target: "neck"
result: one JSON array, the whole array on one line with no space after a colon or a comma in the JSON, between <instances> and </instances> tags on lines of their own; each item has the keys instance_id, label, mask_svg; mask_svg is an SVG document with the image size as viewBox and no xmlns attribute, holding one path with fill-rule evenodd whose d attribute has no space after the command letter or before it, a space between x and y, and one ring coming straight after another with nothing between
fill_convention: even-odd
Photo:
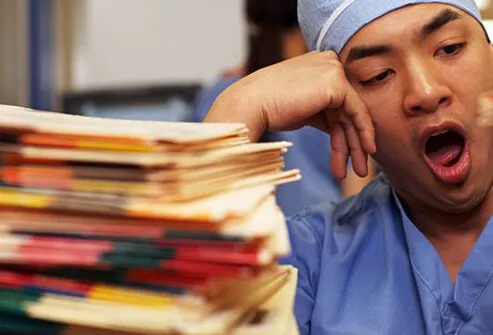
<instances>
[{"instance_id":1,"label":"neck","mask_svg":"<svg viewBox=\"0 0 493 335\"><path fill-rule=\"evenodd\" d=\"M474 207L464 212L449 212L438 210L416 202L406 200L406 209L411 219L427 238L441 239L440 240L455 236L474 235L478 238L493 213L493 190L490 190L486 197L478 204Z\"/></svg>"},{"instance_id":2,"label":"neck","mask_svg":"<svg viewBox=\"0 0 493 335\"><path fill-rule=\"evenodd\" d=\"M453 213L441 211L411 200L406 200L406 211L413 222L423 234L434 246L441 258L451 277L454 282L459 271L490 218L493 214L493 189L486 196L478 205L467 211L459 213Z\"/></svg>"}]
</instances>

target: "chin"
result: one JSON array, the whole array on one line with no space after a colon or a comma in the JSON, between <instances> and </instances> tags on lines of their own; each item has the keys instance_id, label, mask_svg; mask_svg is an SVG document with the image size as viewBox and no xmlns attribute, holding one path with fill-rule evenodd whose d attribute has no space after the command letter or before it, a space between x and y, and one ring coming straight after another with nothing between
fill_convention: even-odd
<instances>
[{"instance_id":1,"label":"chin","mask_svg":"<svg viewBox=\"0 0 493 335\"><path fill-rule=\"evenodd\" d=\"M475 182L468 177L464 182L456 185L448 185L444 188L437 187L437 190L441 190L439 194L435 194L434 197L440 210L451 213L463 213L472 210L479 205L487 196L489 188L484 187L485 183Z\"/></svg>"}]
</instances>

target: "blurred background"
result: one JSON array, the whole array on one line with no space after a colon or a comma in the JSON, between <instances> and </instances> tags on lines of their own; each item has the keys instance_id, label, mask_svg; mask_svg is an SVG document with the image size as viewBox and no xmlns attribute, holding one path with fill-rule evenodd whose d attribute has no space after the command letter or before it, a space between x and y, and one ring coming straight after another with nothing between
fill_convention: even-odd
<instances>
[{"instance_id":1,"label":"blurred background","mask_svg":"<svg viewBox=\"0 0 493 335\"><path fill-rule=\"evenodd\" d=\"M201 87L211 82L222 72L228 69L238 67L245 58L245 21L243 13L243 2L238 0L12 0L0 0L0 103L27 106L35 108L107 116L118 116L131 118L184 120L188 118L190 105Z\"/></svg>"},{"instance_id":2,"label":"blurred background","mask_svg":"<svg viewBox=\"0 0 493 335\"><path fill-rule=\"evenodd\" d=\"M89 115L146 119L189 120L193 102L200 89L210 84L225 73L238 71L247 58L247 34L251 28L245 18L244 1L238 0L0 0L0 103ZM488 0L478 0L486 19L493 18L493 7Z\"/></svg>"}]
</instances>

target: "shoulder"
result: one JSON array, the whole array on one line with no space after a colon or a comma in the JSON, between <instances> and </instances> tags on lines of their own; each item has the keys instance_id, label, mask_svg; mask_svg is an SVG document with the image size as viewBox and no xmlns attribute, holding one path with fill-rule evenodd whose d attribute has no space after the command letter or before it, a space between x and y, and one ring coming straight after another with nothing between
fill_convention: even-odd
<instances>
[{"instance_id":1,"label":"shoulder","mask_svg":"<svg viewBox=\"0 0 493 335\"><path fill-rule=\"evenodd\" d=\"M309 334L312 313L316 300L320 279L323 275L322 271L328 267L343 275L337 268L338 263L342 269L350 270L354 255L367 238L372 232L372 224L382 224L380 218L375 219L374 213L390 205L391 189L385 178L380 176L366 187L362 192L356 196L338 203L330 202L306 209L299 214L288 219L288 226L292 250L291 255L282 262L290 264L298 269L298 281L295 305L295 313L301 334Z\"/></svg>"},{"instance_id":2,"label":"shoulder","mask_svg":"<svg viewBox=\"0 0 493 335\"><path fill-rule=\"evenodd\" d=\"M292 248L291 261L309 272L311 284L316 285L319 265L323 248L336 248L338 254L344 253L353 245L355 241L360 240L367 230L374 224L380 224L381 220L375 220L375 213L389 207L391 202L391 188L386 179L380 175L357 195L337 203L331 202L308 208L296 215L288 219L288 226Z\"/></svg>"},{"instance_id":3,"label":"shoulder","mask_svg":"<svg viewBox=\"0 0 493 335\"><path fill-rule=\"evenodd\" d=\"M316 239L323 240L322 237L328 230L333 230L333 226L352 226L355 230L362 224L364 224L364 219L375 210L389 205L392 194L391 188L387 180L383 175L379 175L375 180L370 183L357 195L343 200L339 202L328 202L306 208L298 214L288 219L288 225L296 237L299 230L302 233L310 232L319 237Z\"/></svg>"}]
</instances>

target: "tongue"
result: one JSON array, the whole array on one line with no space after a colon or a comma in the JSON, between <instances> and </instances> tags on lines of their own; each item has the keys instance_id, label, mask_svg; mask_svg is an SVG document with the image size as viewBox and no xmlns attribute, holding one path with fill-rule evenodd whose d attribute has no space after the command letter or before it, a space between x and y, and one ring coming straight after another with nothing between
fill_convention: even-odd
<instances>
[{"instance_id":1,"label":"tongue","mask_svg":"<svg viewBox=\"0 0 493 335\"><path fill-rule=\"evenodd\" d=\"M453 165L459 158L462 152L463 146L458 143L451 143L431 152L428 152L428 157L434 164L449 167Z\"/></svg>"}]
</instances>

